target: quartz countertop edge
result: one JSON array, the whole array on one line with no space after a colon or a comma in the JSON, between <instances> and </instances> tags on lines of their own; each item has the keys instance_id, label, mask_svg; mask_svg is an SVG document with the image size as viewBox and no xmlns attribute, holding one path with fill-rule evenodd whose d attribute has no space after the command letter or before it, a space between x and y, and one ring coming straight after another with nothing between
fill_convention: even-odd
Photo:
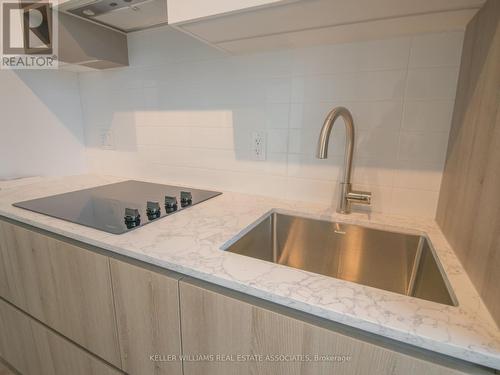
<instances>
[{"instance_id":1,"label":"quartz countertop edge","mask_svg":"<svg viewBox=\"0 0 500 375\"><path fill-rule=\"evenodd\" d=\"M495 369L500 369L500 331L435 221L379 214L357 213L339 216L331 207L312 203L281 200L259 196L228 192L189 209L121 235L114 235L12 206L16 202L128 180L130 178L96 175L79 175L64 177L38 177L0 183L0 215L32 226L110 251L305 312L310 314L409 344ZM272 210L315 218L387 229L424 233L429 237L458 301L458 306L447 306L309 272L223 251L221 247L242 234L247 228ZM175 181L154 179L150 182L176 185Z\"/></svg>"}]
</instances>

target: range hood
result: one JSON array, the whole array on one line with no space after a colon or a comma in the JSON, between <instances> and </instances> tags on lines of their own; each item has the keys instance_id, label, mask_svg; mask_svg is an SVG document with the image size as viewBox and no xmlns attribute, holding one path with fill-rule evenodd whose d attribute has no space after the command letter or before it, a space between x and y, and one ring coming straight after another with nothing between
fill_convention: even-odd
<instances>
[{"instance_id":1,"label":"range hood","mask_svg":"<svg viewBox=\"0 0 500 375\"><path fill-rule=\"evenodd\" d=\"M60 11L105 25L123 32L129 32L167 23L167 0L70 0L58 6Z\"/></svg>"}]
</instances>

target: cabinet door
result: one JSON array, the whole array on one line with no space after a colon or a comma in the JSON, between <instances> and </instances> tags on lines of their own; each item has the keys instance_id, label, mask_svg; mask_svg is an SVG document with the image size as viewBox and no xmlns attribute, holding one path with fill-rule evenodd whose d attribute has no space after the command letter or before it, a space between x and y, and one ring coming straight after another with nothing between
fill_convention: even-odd
<instances>
[{"instance_id":1,"label":"cabinet door","mask_svg":"<svg viewBox=\"0 0 500 375\"><path fill-rule=\"evenodd\" d=\"M68 340L36 321L0 298L0 356L23 375L117 375L122 373L72 343Z\"/></svg>"},{"instance_id":2,"label":"cabinet door","mask_svg":"<svg viewBox=\"0 0 500 375\"><path fill-rule=\"evenodd\" d=\"M178 285L178 279L154 272L116 260L110 259L117 319L122 361L124 370L131 375L156 374L174 375L183 373L180 359L181 348Z\"/></svg>"},{"instance_id":3,"label":"cabinet door","mask_svg":"<svg viewBox=\"0 0 500 375\"><path fill-rule=\"evenodd\" d=\"M0 361L0 375L15 375L13 371L6 363L1 360Z\"/></svg>"},{"instance_id":4,"label":"cabinet door","mask_svg":"<svg viewBox=\"0 0 500 375\"><path fill-rule=\"evenodd\" d=\"M118 367L120 366L120 358L117 335L108 258L90 251L4 221L0 221L0 246L7 285L1 296L7 300L57 331Z\"/></svg>"},{"instance_id":5,"label":"cabinet door","mask_svg":"<svg viewBox=\"0 0 500 375\"><path fill-rule=\"evenodd\" d=\"M322 374L349 375L400 375L439 375L478 374L491 373L462 362L447 359L427 353L425 358L414 356L337 332L257 305L254 299L250 302L207 289L195 283L180 281L180 295L183 353L189 360L184 363L184 375L220 375L249 374L318 375ZM351 358L340 362L342 356ZM325 356L315 359L315 355ZM337 360L332 356L340 356Z\"/></svg>"}]
</instances>

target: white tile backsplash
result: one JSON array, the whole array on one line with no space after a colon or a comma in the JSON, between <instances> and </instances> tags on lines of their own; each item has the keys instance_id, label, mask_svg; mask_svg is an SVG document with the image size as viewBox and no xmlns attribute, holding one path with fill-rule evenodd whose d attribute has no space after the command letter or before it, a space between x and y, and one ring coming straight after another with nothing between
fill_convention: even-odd
<instances>
[{"instance_id":1,"label":"white tile backsplash","mask_svg":"<svg viewBox=\"0 0 500 375\"><path fill-rule=\"evenodd\" d=\"M340 105L349 108L352 114L355 124L357 130L378 131L399 130L401 126L402 100L395 100L385 101L348 101L326 102L304 102L292 103L290 109L290 128L310 128L312 125L321 127L325 118L331 109Z\"/></svg>"},{"instance_id":2,"label":"white tile backsplash","mask_svg":"<svg viewBox=\"0 0 500 375\"><path fill-rule=\"evenodd\" d=\"M448 139L448 133L442 132L401 132L400 145L398 160L419 162L426 163L432 162L431 163L440 165L444 165Z\"/></svg>"},{"instance_id":3,"label":"white tile backsplash","mask_svg":"<svg viewBox=\"0 0 500 375\"><path fill-rule=\"evenodd\" d=\"M296 76L292 77L292 91L291 98L292 102L318 102L325 101L329 102L333 101L378 100L397 99L402 98L404 91L404 87L406 72L403 70L388 70L386 71L366 71L342 73L327 75L318 75Z\"/></svg>"},{"instance_id":4,"label":"white tile backsplash","mask_svg":"<svg viewBox=\"0 0 500 375\"><path fill-rule=\"evenodd\" d=\"M394 176L397 171L396 166L396 162L393 160L387 159L382 162L379 161L375 158L369 158L356 157L355 161L356 167L353 172L353 179L357 183L369 186L379 186L389 188L394 185Z\"/></svg>"},{"instance_id":5,"label":"white tile backsplash","mask_svg":"<svg viewBox=\"0 0 500 375\"><path fill-rule=\"evenodd\" d=\"M288 176L305 179L311 179L327 181L339 181L342 175L342 168L344 161L343 157L330 157L327 159L318 159L312 154L288 154Z\"/></svg>"},{"instance_id":6,"label":"white tile backsplash","mask_svg":"<svg viewBox=\"0 0 500 375\"><path fill-rule=\"evenodd\" d=\"M66 175L84 173L86 169L85 164L85 146L83 130L82 112L77 74L60 70L0 70L0 111L1 115L0 128L0 179L39 175Z\"/></svg>"},{"instance_id":7,"label":"white tile backsplash","mask_svg":"<svg viewBox=\"0 0 500 375\"><path fill-rule=\"evenodd\" d=\"M406 99L453 99L455 98L458 75L458 67L441 67L439 68L427 68L409 69L408 72L406 92Z\"/></svg>"},{"instance_id":8,"label":"white tile backsplash","mask_svg":"<svg viewBox=\"0 0 500 375\"><path fill-rule=\"evenodd\" d=\"M386 165L386 161L393 161L398 149L398 144L400 137L400 133L396 131L358 131L356 137L355 149L356 153L359 157L370 158L375 161L380 162L380 165Z\"/></svg>"},{"instance_id":9,"label":"white tile backsplash","mask_svg":"<svg viewBox=\"0 0 500 375\"><path fill-rule=\"evenodd\" d=\"M330 74L334 73L385 70L403 69L407 68L410 45L411 41L410 38L397 38L393 39L346 44L333 45L326 48L323 46L318 46L292 51L292 71L294 75L307 74Z\"/></svg>"},{"instance_id":10,"label":"white tile backsplash","mask_svg":"<svg viewBox=\"0 0 500 375\"><path fill-rule=\"evenodd\" d=\"M416 37L413 39L409 64L410 68L421 67L450 66L454 67L458 66L460 62L464 33L462 32L448 32L450 33L433 34L429 34Z\"/></svg>"},{"instance_id":11,"label":"white tile backsplash","mask_svg":"<svg viewBox=\"0 0 500 375\"><path fill-rule=\"evenodd\" d=\"M329 149L329 160L315 159L317 139L326 114L335 106L342 105L350 109L355 120L356 136L353 182L355 188L373 191L373 205L368 210L406 215L433 217L436 207L453 107L463 34L455 32L355 43L314 47L241 56L228 56L167 27L129 34L130 68L79 74L90 169L94 172L120 174L138 178L152 177L173 183L238 191L333 204L337 204L338 183L342 174L345 132L340 120L333 129ZM266 131L267 160L257 162L252 155L252 135L253 131ZM95 137L102 128L113 130L117 137L116 150L101 150Z\"/></svg>"},{"instance_id":12,"label":"white tile backsplash","mask_svg":"<svg viewBox=\"0 0 500 375\"><path fill-rule=\"evenodd\" d=\"M407 100L405 104L403 120L402 124L403 130L408 131L443 132L448 132L452 117L454 101L452 100Z\"/></svg>"},{"instance_id":13,"label":"white tile backsplash","mask_svg":"<svg viewBox=\"0 0 500 375\"><path fill-rule=\"evenodd\" d=\"M403 188L420 190L439 191L441 183L443 164L441 163L427 162L416 160L411 160L409 161L398 161L395 166L394 173L394 181L393 186L397 188Z\"/></svg>"},{"instance_id":14,"label":"white tile backsplash","mask_svg":"<svg viewBox=\"0 0 500 375\"><path fill-rule=\"evenodd\" d=\"M399 215L407 216L430 217L434 217L439 195L439 191L433 191L413 189L406 189L394 188L392 191L392 202L391 200L392 213Z\"/></svg>"}]
</instances>

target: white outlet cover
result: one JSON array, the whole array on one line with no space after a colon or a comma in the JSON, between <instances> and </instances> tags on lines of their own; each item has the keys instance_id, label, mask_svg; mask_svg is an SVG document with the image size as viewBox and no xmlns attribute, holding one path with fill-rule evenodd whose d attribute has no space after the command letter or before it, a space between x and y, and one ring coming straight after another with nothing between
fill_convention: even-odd
<instances>
[{"instance_id":1,"label":"white outlet cover","mask_svg":"<svg viewBox=\"0 0 500 375\"><path fill-rule=\"evenodd\" d=\"M113 132L112 130L107 128L102 128L104 129L100 129L99 136L100 147L103 149L115 149Z\"/></svg>"},{"instance_id":2,"label":"white outlet cover","mask_svg":"<svg viewBox=\"0 0 500 375\"><path fill-rule=\"evenodd\" d=\"M262 161L266 160L267 138L267 133L264 131L253 131L252 134L251 155L253 160L257 160Z\"/></svg>"}]
</instances>

